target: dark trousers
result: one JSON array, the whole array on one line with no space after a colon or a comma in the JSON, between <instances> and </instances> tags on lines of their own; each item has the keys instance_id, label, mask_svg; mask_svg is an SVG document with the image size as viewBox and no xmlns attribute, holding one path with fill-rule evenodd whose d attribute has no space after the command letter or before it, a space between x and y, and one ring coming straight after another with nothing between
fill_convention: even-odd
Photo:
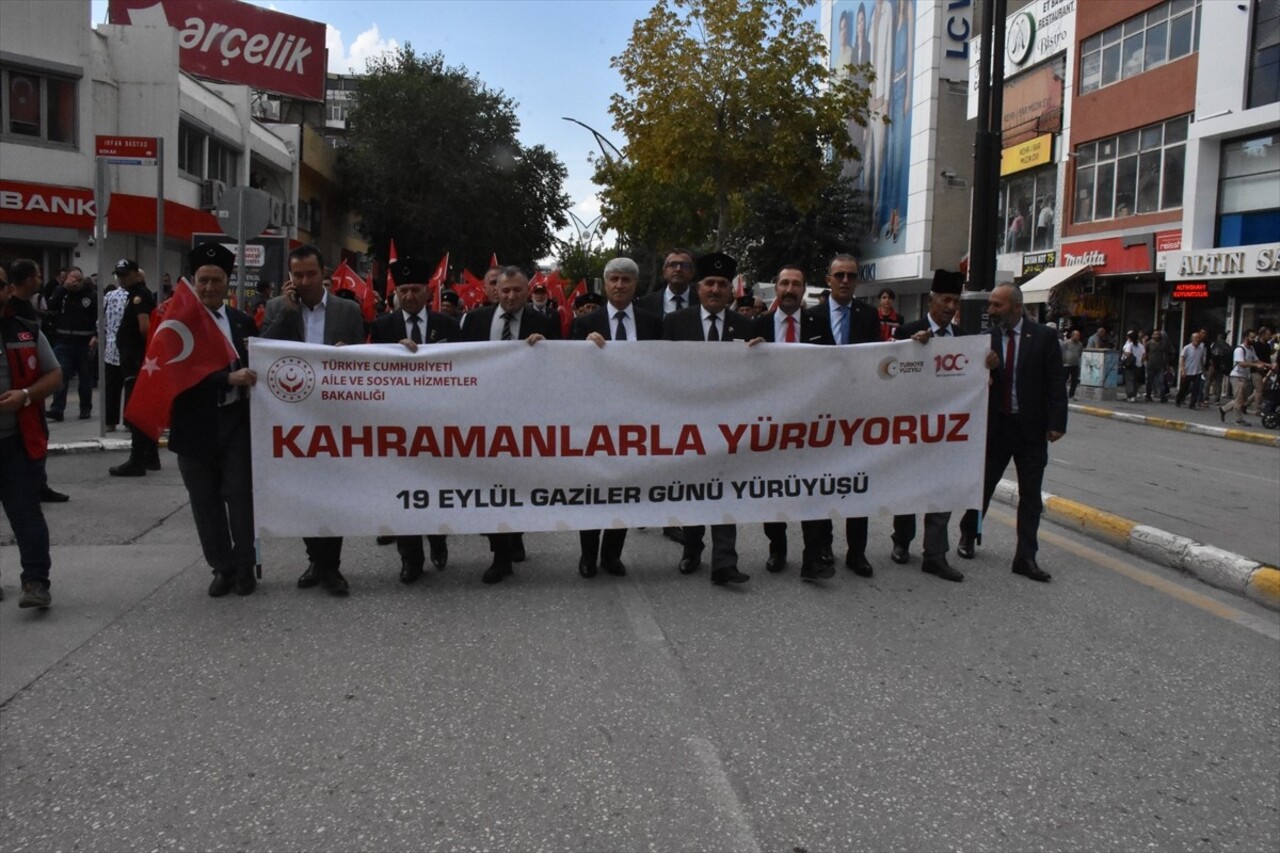
<instances>
[{"instance_id":1,"label":"dark trousers","mask_svg":"<svg viewBox=\"0 0 1280 853\"><path fill-rule=\"evenodd\" d=\"M410 566L421 568L425 566L425 555L422 536L396 536L396 543L397 551L403 563ZM433 551L447 546L447 535L428 535L426 537Z\"/></svg>"},{"instance_id":2,"label":"dark trousers","mask_svg":"<svg viewBox=\"0 0 1280 853\"><path fill-rule=\"evenodd\" d=\"M822 538L822 520L807 520L800 522L803 544L802 559L807 562L816 559L821 555L823 547ZM788 548L787 527L786 522L767 522L762 525L769 544L769 553L785 557ZM827 521L828 531L831 524Z\"/></svg>"},{"instance_id":3,"label":"dark trousers","mask_svg":"<svg viewBox=\"0 0 1280 853\"><path fill-rule=\"evenodd\" d=\"M948 529L951 513L947 512L925 513L923 548L924 559L931 559L945 556L949 550ZM895 545L905 548L909 547L916 534L916 515L895 515L893 522L892 540Z\"/></svg>"},{"instance_id":4,"label":"dark trousers","mask_svg":"<svg viewBox=\"0 0 1280 853\"><path fill-rule=\"evenodd\" d=\"M34 460L27 454L20 434L0 439L0 502L11 526L19 549L22 582L36 581L48 585L51 565L49 531L40 503L40 491L45 482L45 464L43 459Z\"/></svg>"},{"instance_id":5,"label":"dark trousers","mask_svg":"<svg viewBox=\"0 0 1280 853\"><path fill-rule=\"evenodd\" d=\"M1168 389L1165 382L1165 369L1146 366L1146 399L1151 400L1153 394L1158 394L1159 398L1161 402L1166 402L1168 395Z\"/></svg>"},{"instance_id":6,"label":"dark trousers","mask_svg":"<svg viewBox=\"0 0 1280 853\"><path fill-rule=\"evenodd\" d=\"M517 540L523 534L515 533L496 533L487 535L495 565L503 566L510 569L513 563Z\"/></svg>"},{"instance_id":7,"label":"dark trousers","mask_svg":"<svg viewBox=\"0 0 1280 853\"><path fill-rule=\"evenodd\" d=\"M628 529L622 528L611 528L603 531L599 530L579 530L581 557L595 564L611 560L620 560Z\"/></svg>"},{"instance_id":8,"label":"dark trousers","mask_svg":"<svg viewBox=\"0 0 1280 853\"><path fill-rule=\"evenodd\" d=\"M1080 380L1081 368L1079 364L1072 366L1063 366L1067 376L1067 389L1069 398L1074 398Z\"/></svg>"},{"instance_id":9,"label":"dark trousers","mask_svg":"<svg viewBox=\"0 0 1280 853\"><path fill-rule=\"evenodd\" d=\"M318 570L325 572L336 570L340 567L343 537L304 537L303 542L309 562L314 563Z\"/></svg>"},{"instance_id":10,"label":"dark trousers","mask_svg":"<svg viewBox=\"0 0 1280 853\"><path fill-rule=\"evenodd\" d=\"M120 419L124 386L124 375L120 366L106 363L102 403L105 410L105 418L107 426L115 426L120 423Z\"/></svg>"},{"instance_id":11,"label":"dark trousers","mask_svg":"<svg viewBox=\"0 0 1280 853\"><path fill-rule=\"evenodd\" d=\"M215 456L208 458L178 456L178 467L191 501L191 508L204 558L215 573L250 576L254 569L255 559L250 437L247 403L239 403L218 410L218 445Z\"/></svg>"},{"instance_id":12,"label":"dark trousers","mask_svg":"<svg viewBox=\"0 0 1280 853\"><path fill-rule=\"evenodd\" d=\"M65 410L70 385L73 377L77 377L78 385L79 411L83 416L91 413L94 382L94 362L93 351L89 350L89 337L60 337L53 348L63 374L63 385L54 393L50 408L51 414L62 415Z\"/></svg>"},{"instance_id":13,"label":"dark trousers","mask_svg":"<svg viewBox=\"0 0 1280 853\"><path fill-rule=\"evenodd\" d=\"M845 531L849 554L855 557L865 556L868 535L868 519L864 517L845 519ZM834 543L834 534L832 522L824 519L813 522L815 533L815 542L821 545L824 551L832 551Z\"/></svg>"},{"instance_id":14,"label":"dark trousers","mask_svg":"<svg viewBox=\"0 0 1280 853\"><path fill-rule=\"evenodd\" d=\"M1011 459L1015 464L1019 497L1017 512L1017 542L1016 559L1034 560L1038 550L1038 528L1043 509L1042 494L1043 477L1048 458L1048 443L1043 434L1032 437L1026 436L1017 415L994 414L988 429L982 512L984 517L995 489ZM962 535L973 536L977 534L978 518L976 513L969 510L961 520Z\"/></svg>"},{"instance_id":15,"label":"dark trousers","mask_svg":"<svg viewBox=\"0 0 1280 853\"><path fill-rule=\"evenodd\" d=\"M1199 404L1201 396L1202 374L1185 374L1181 377L1175 400L1177 405L1181 405L1186 396L1190 393L1190 405L1193 409Z\"/></svg>"},{"instance_id":16,"label":"dark trousers","mask_svg":"<svg viewBox=\"0 0 1280 853\"><path fill-rule=\"evenodd\" d=\"M730 524L711 525L712 554L711 565L713 570L720 569L737 568L738 556L736 550L736 525ZM704 548L705 525L683 527L685 542L683 548L683 556L694 559L700 559Z\"/></svg>"},{"instance_id":17,"label":"dark trousers","mask_svg":"<svg viewBox=\"0 0 1280 853\"><path fill-rule=\"evenodd\" d=\"M158 458L158 444L143 432L130 426L131 434L131 440L130 459L134 461L143 462L150 458ZM126 373L123 383L123 400L126 408L137 378L136 373L132 374Z\"/></svg>"}]
</instances>

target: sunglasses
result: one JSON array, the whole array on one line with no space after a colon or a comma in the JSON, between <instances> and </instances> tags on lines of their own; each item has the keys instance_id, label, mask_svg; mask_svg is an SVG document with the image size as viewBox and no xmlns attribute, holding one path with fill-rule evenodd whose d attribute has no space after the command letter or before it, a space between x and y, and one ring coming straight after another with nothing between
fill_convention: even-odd
<instances>
[{"instance_id":1,"label":"sunglasses","mask_svg":"<svg viewBox=\"0 0 1280 853\"><path fill-rule=\"evenodd\" d=\"M827 274L832 278L836 280L856 280L859 274L855 272L846 272L842 271L840 272L834 272Z\"/></svg>"}]
</instances>

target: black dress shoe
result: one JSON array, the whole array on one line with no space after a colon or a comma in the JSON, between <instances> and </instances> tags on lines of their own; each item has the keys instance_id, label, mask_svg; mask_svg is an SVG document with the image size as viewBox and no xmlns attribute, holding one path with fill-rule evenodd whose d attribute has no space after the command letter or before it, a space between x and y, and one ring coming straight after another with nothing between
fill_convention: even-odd
<instances>
[{"instance_id":1,"label":"black dress shoe","mask_svg":"<svg viewBox=\"0 0 1280 853\"><path fill-rule=\"evenodd\" d=\"M849 553L846 557L845 565L857 575L861 577L872 577L874 572L873 567L866 558L865 555L856 555Z\"/></svg>"},{"instance_id":2,"label":"black dress shoe","mask_svg":"<svg viewBox=\"0 0 1280 853\"><path fill-rule=\"evenodd\" d=\"M1039 568L1034 560L1020 559L1015 559L1012 565L1012 571L1016 574L1022 575L1032 580L1040 582L1049 582L1051 579L1051 574Z\"/></svg>"},{"instance_id":3,"label":"black dress shoe","mask_svg":"<svg viewBox=\"0 0 1280 853\"><path fill-rule=\"evenodd\" d=\"M421 578L424 573L423 565L414 565L403 561L399 576L400 581L405 584L411 584Z\"/></svg>"},{"instance_id":4,"label":"black dress shoe","mask_svg":"<svg viewBox=\"0 0 1280 853\"><path fill-rule=\"evenodd\" d=\"M120 465L109 468L109 473L111 476L124 477L145 477L147 469L141 461L130 459Z\"/></svg>"},{"instance_id":5,"label":"black dress shoe","mask_svg":"<svg viewBox=\"0 0 1280 853\"><path fill-rule=\"evenodd\" d=\"M208 595L211 597L222 597L227 595L233 588L233 579L231 575L224 573L215 573L208 589Z\"/></svg>"},{"instance_id":6,"label":"black dress shoe","mask_svg":"<svg viewBox=\"0 0 1280 853\"><path fill-rule=\"evenodd\" d=\"M609 558L602 561L602 567L605 572L611 576L619 577L627 575L627 571L625 566L619 558Z\"/></svg>"},{"instance_id":7,"label":"black dress shoe","mask_svg":"<svg viewBox=\"0 0 1280 853\"><path fill-rule=\"evenodd\" d=\"M976 553L974 540L970 537L961 535L957 549L957 555L965 559L974 559Z\"/></svg>"},{"instance_id":8,"label":"black dress shoe","mask_svg":"<svg viewBox=\"0 0 1280 853\"><path fill-rule=\"evenodd\" d=\"M388 535L380 535L375 537L375 543L379 546L384 546L392 544L396 541L397 537Z\"/></svg>"},{"instance_id":9,"label":"black dress shoe","mask_svg":"<svg viewBox=\"0 0 1280 853\"><path fill-rule=\"evenodd\" d=\"M963 573L951 566L944 556L924 560L922 567L923 571L948 581L959 582L963 581L964 577Z\"/></svg>"},{"instance_id":10,"label":"black dress shoe","mask_svg":"<svg viewBox=\"0 0 1280 853\"><path fill-rule=\"evenodd\" d=\"M446 568L449 554L447 546L443 545L439 546L431 545L430 550L429 558L433 566L438 570L443 570Z\"/></svg>"},{"instance_id":11,"label":"black dress shoe","mask_svg":"<svg viewBox=\"0 0 1280 853\"><path fill-rule=\"evenodd\" d=\"M597 575L597 565L586 557L581 557L579 561L578 568L579 574L584 578L591 578Z\"/></svg>"},{"instance_id":12,"label":"black dress shoe","mask_svg":"<svg viewBox=\"0 0 1280 853\"><path fill-rule=\"evenodd\" d=\"M771 573L778 573L784 571L786 564L786 554L770 553L765 564L766 570Z\"/></svg>"},{"instance_id":13,"label":"black dress shoe","mask_svg":"<svg viewBox=\"0 0 1280 853\"><path fill-rule=\"evenodd\" d=\"M321 574L321 586L333 595L344 596L349 593L349 584L336 566L330 570L326 571Z\"/></svg>"},{"instance_id":14,"label":"black dress shoe","mask_svg":"<svg viewBox=\"0 0 1280 853\"><path fill-rule=\"evenodd\" d=\"M830 565L834 568L836 561L833 551L829 548L827 548L819 555L818 560L819 563Z\"/></svg>"},{"instance_id":15,"label":"black dress shoe","mask_svg":"<svg viewBox=\"0 0 1280 853\"><path fill-rule=\"evenodd\" d=\"M248 574L239 574L235 577L234 584L234 590L237 595L244 596L252 594L256 589L257 583L256 578L251 570Z\"/></svg>"},{"instance_id":16,"label":"black dress shoe","mask_svg":"<svg viewBox=\"0 0 1280 853\"><path fill-rule=\"evenodd\" d=\"M43 503L61 503L69 501L69 496L52 489L47 483L42 486L39 500Z\"/></svg>"},{"instance_id":17,"label":"black dress shoe","mask_svg":"<svg viewBox=\"0 0 1280 853\"><path fill-rule=\"evenodd\" d=\"M157 449L148 453L144 461L146 470L151 471L158 471L162 469L161 461Z\"/></svg>"},{"instance_id":18,"label":"black dress shoe","mask_svg":"<svg viewBox=\"0 0 1280 853\"><path fill-rule=\"evenodd\" d=\"M679 527L663 527L663 535L669 539L680 544L685 544L685 537L683 528Z\"/></svg>"},{"instance_id":19,"label":"black dress shoe","mask_svg":"<svg viewBox=\"0 0 1280 853\"><path fill-rule=\"evenodd\" d=\"M806 561L802 563L800 574L802 580L809 581L828 579L832 578L835 573L835 568L834 564L823 562Z\"/></svg>"},{"instance_id":20,"label":"black dress shoe","mask_svg":"<svg viewBox=\"0 0 1280 853\"><path fill-rule=\"evenodd\" d=\"M524 546L522 542L517 541L513 548L512 547L511 558L513 563L522 563L527 561L527 555Z\"/></svg>"},{"instance_id":21,"label":"black dress shoe","mask_svg":"<svg viewBox=\"0 0 1280 853\"><path fill-rule=\"evenodd\" d=\"M79 420L89 420L92 416L91 412L81 412L79 415Z\"/></svg>"},{"instance_id":22,"label":"black dress shoe","mask_svg":"<svg viewBox=\"0 0 1280 853\"><path fill-rule=\"evenodd\" d=\"M897 564L905 564L909 562L909 552L906 546L895 545L892 549L890 555L891 561Z\"/></svg>"},{"instance_id":23,"label":"black dress shoe","mask_svg":"<svg viewBox=\"0 0 1280 853\"><path fill-rule=\"evenodd\" d=\"M711 579L713 584L718 585L723 585L731 583L744 583L749 580L749 576L741 572L735 567L730 567L713 570Z\"/></svg>"},{"instance_id":24,"label":"black dress shoe","mask_svg":"<svg viewBox=\"0 0 1280 853\"><path fill-rule=\"evenodd\" d=\"M65 419L63 413L58 413L50 412L46 414L49 421L61 422Z\"/></svg>"},{"instance_id":25,"label":"black dress shoe","mask_svg":"<svg viewBox=\"0 0 1280 853\"><path fill-rule=\"evenodd\" d=\"M298 588L303 589L315 587L320 583L320 573L314 563L309 563L308 567L298 579L296 584Z\"/></svg>"},{"instance_id":26,"label":"black dress shoe","mask_svg":"<svg viewBox=\"0 0 1280 853\"><path fill-rule=\"evenodd\" d=\"M501 582L504 578L513 573L510 565L505 564L495 561L482 575L482 582L489 584L495 584Z\"/></svg>"},{"instance_id":27,"label":"black dress shoe","mask_svg":"<svg viewBox=\"0 0 1280 853\"><path fill-rule=\"evenodd\" d=\"M681 558L678 565L678 569L681 574L689 575L696 572L700 569L701 565L700 557L690 557L686 556Z\"/></svg>"}]
</instances>

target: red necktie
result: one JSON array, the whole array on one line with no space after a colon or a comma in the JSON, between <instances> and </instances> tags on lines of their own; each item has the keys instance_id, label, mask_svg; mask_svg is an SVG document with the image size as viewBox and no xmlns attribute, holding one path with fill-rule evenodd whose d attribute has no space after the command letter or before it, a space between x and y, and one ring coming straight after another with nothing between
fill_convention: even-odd
<instances>
[{"instance_id":1,"label":"red necktie","mask_svg":"<svg viewBox=\"0 0 1280 853\"><path fill-rule=\"evenodd\" d=\"M1016 352L1015 347L1015 333L1012 329L1007 331L1007 341L1004 361L1003 382L1003 397L1002 412L1007 415L1012 415L1013 391Z\"/></svg>"},{"instance_id":2,"label":"red necktie","mask_svg":"<svg viewBox=\"0 0 1280 853\"><path fill-rule=\"evenodd\" d=\"M796 327L796 321L793 315L785 317L786 327L785 337L784 341L788 343L793 343L797 342Z\"/></svg>"}]
</instances>

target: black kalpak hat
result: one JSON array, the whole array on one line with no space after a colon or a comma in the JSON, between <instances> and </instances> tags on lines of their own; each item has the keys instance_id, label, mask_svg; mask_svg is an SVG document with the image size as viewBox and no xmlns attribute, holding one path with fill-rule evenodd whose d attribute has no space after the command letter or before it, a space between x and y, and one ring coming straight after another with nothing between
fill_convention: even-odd
<instances>
[{"instance_id":1,"label":"black kalpak hat","mask_svg":"<svg viewBox=\"0 0 1280 853\"><path fill-rule=\"evenodd\" d=\"M695 265L695 278L699 281L708 277L721 277L731 280L737 275L737 261L729 255L718 252L711 252L698 258Z\"/></svg>"},{"instance_id":2,"label":"black kalpak hat","mask_svg":"<svg viewBox=\"0 0 1280 853\"><path fill-rule=\"evenodd\" d=\"M230 277L235 265L235 255L222 244L215 241L201 243L188 253L188 262L190 271L193 276L200 267L210 265L220 268ZM120 273L120 265L118 264L116 270Z\"/></svg>"}]
</instances>

